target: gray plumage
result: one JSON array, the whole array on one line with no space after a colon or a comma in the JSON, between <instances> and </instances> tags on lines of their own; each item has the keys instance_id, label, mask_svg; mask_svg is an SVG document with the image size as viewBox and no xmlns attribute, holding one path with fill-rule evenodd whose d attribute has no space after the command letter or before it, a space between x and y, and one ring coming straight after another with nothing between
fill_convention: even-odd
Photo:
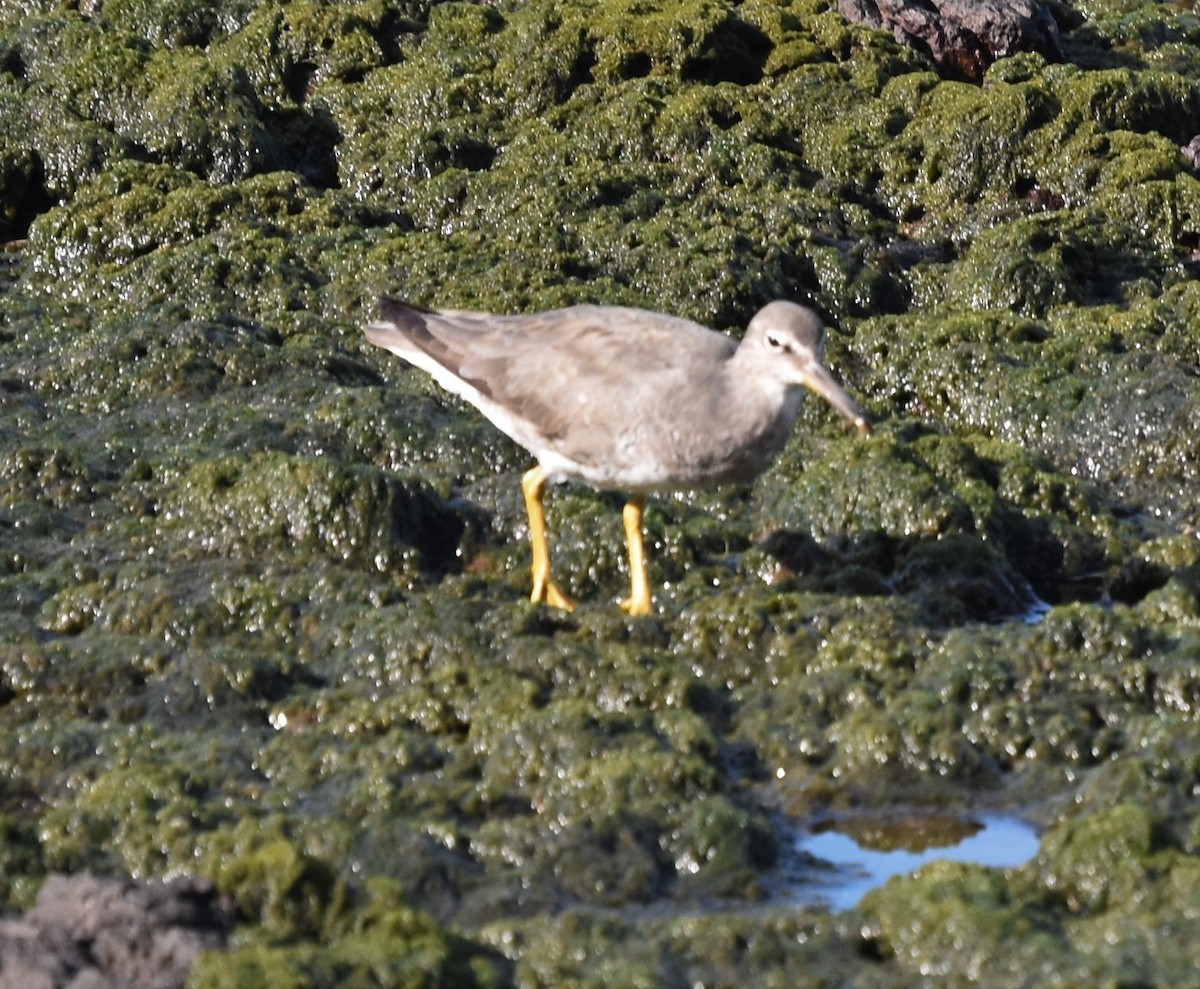
<instances>
[{"instance_id":1,"label":"gray plumage","mask_svg":"<svg viewBox=\"0 0 1200 989\"><path fill-rule=\"evenodd\" d=\"M813 311L789 302L771 302L752 319L742 342L687 320L635 308L584 305L530 315L508 316L451 310L431 311L393 299L382 299L382 319L367 326L367 338L430 373L446 389L471 402L499 428L532 453L552 478L576 479L598 487L645 493L750 481L772 463L786 441L805 386L814 389L863 430L866 418L821 365L824 331Z\"/></svg>"}]
</instances>

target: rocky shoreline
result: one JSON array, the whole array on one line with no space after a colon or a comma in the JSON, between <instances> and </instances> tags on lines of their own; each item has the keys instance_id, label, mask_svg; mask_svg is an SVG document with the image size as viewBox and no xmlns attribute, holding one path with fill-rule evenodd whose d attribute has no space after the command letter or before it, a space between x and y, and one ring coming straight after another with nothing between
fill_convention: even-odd
<instances>
[{"instance_id":1,"label":"rocky shoreline","mask_svg":"<svg viewBox=\"0 0 1200 989\"><path fill-rule=\"evenodd\" d=\"M59 7L0 0L0 705L0 983L218 987L706 985L1189 985L1199 965L1200 816L1195 808L1200 760L1200 422L1200 182L1189 149L1200 132L1200 23L1190 5L1118 0L968 5L769 0L524 0L520 3L108 0ZM587 604L568 617L531 607L519 477L527 458L481 419L365 343L360 329L385 291L430 305L522 313L581 301L650 306L738 334L761 303L787 297L816 307L830 324L827 361L877 427L860 443L809 402L780 461L752 488L652 500L647 509L655 614L631 621L613 603L627 585L614 496L566 487L547 500L566 592ZM820 866L788 854L795 829L860 818L969 820L997 810L1031 822L1042 836L1035 860L1008 870L944 863L893 880L841 914L780 898L785 876ZM1002 8L1024 14L1040 34L969 21Z\"/></svg>"}]
</instances>

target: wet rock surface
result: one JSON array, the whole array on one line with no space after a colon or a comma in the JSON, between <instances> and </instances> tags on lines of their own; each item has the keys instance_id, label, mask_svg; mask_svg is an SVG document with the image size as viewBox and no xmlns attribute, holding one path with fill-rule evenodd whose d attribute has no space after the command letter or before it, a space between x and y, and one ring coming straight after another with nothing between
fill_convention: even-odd
<instances>
[{"instance_id":1,"label":"wet rock surface","mask_svg":"<svg viewBox=\"0 0 1200 989\"><path fill-rule=\"evenodd\" d=\"M915 48L930 57L943 75L973 82L981 82L988 67L998 59L1024 51L1038 53L1050 60L1061 60L1062 54L1058 24L1048 6L1035 0L878 0L839 0L838 9L849 21L892 32L896 39Z\"/></svg>"},{"instance_id":2,"label":"wet rock surface","mask_svg":"<svg viewBox=\"0 0 1200 989\"><path fill-rule=\"evenodd\" d=\"M48 878L34 906L21 918L0 920L0 988L13 989L182 989L200 952L224 947L233 921L211 884L182 879L142 884L81 874Z\"/></svg>"},{"instance_id":3,"label":"wet rock surface","mask_svg":"<svg viewBox=\"0 0 1200 989\"><path fill-rule=\"evenodd\" d=\"M981 87L949 79L892 32L849 23L828 0L532 0L514 4L119 0L59 7L0 0L0 590L0 895L11 918L27 913L50 875L198 876L234 904L238 938L192 965L192 987L850 985L971 984L983 970L1005 985L1190 985L1196 970L1200 681L1200 429L1196 409L1200 182L1184 153L1200 121L1200 25L1186 5L1120 0L1054 5L1063 59L1025 50L993 61ZM863 441L808 402L780 459L752 488L651 499L646 510L655 614L631 622L614 603L627 586L617 495L566 486L547 498L557 570L581 607L570 616L531 607L521 474L529 459L477 415L363 340L360 329L385 291L428 305L521 312L584 301L652 306L738 333L761 303L780 296L814 304L829 321L827 362L876 423ZM843 915L788 900L788 836L807 823L899 809L967 819L994 810L1032 821L1042 836L1037 859L1006 873L960 864L898 878Z\"/></svg>"}]
</instances>

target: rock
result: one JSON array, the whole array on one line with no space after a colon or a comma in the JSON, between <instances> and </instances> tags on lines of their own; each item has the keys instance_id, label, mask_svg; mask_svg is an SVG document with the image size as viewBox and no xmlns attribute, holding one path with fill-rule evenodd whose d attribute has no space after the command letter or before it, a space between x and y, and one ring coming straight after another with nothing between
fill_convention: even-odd
<instances>
[{"instance_id":1,"label":"rock","mask_svg":"<svg viewBox=\"0 0 1200 989\"><path fill-rule=\"evenodd\" d=\"M890 29L897 40L929 55L943 76L978 83L993 61L1021 51L1037 51L1050 60L1060 60L1062 55L1058 25L1047 7L1036 0L839 0L839 11L849 21L881 29Z\"/></svg>"},{"instance_id":2,"label":"rock","mask_svg":"<svg viewBox=\"0 0 1200 989\"><path fill-rule=\"evenodd\" d=\"M0 989L183 989L192 965L202 951L223 948L232 919L211 885L187 878L145 884L84 874L52 877L43 886L34 907L22 918L0 921Z\"/></svg>"},{"instance_id":3,"label":"rock","mask_svg":"<svg viewBox=\"0 0 1200 989\"><path fill-rule=\"evenodd\" d=\"M1193 171L1200 173L1200 135L1196 135L1187 145L1181 147L1181 150L1190 163Z\"/></svg>"}]
</instances>

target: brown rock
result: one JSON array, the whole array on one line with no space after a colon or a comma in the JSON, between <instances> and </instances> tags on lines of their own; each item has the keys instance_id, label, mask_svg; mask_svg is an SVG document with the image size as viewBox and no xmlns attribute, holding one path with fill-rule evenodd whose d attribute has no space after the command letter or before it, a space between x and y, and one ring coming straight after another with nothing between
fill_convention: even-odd
<instances>
[{"instance_id":1,"label":"brown rock","mask_svg":"<svg viewBox=\"0 0 1200 989\"><path fill-rule=\"evenodd\" d=\"M1020 51L1036 51L1050 60L1060 60L1062 55L1058 25L1049 10L1036 0L839 0L839 11L849 21L892 32L897 40L927 54L945 77L980 83L988 67L996 60Z\"/></svg>"}]
</instances>

